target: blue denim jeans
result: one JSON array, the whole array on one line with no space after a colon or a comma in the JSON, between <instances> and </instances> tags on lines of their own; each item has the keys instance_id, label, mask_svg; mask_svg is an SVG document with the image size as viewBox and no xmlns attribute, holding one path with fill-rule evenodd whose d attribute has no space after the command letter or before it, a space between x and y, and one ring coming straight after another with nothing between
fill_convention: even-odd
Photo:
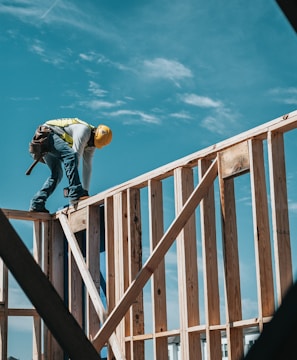
<instances>
[{"instance_id":1,"label":"blue denim jeans","mask_svg":"<svg viewBox=\"0 0 297 360\"><path fill-rule=\"evenodd\" d=\"M45 162L48 166L51 172L50 176L47 179L40 190L32 197L30 208L38 211L44 209L46 201L50 195L54 192L57 186L60 182L63 176L63 170L62 165L64 166L65 172L69 182L69 191L68 195L70 203L76 200L83 195L84 191L80 179L78 171L78 159L77 155L70 146L55 133L50 133L50 139L49 152L44 157Z\"/></svg>"}]
</instances>

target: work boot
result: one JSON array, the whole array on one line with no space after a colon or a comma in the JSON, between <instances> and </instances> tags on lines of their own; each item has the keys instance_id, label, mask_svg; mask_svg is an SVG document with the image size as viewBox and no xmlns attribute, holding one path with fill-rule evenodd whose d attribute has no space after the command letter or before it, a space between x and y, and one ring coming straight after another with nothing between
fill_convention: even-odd
<instances>
[{"instance_id":1,"label":"work boot","mask_svg":"<svg viewBox=\"0 0 297 360\"><path fill-rule=\"evenodd\" d=\"M90 197L88 192L87 190L83 190L83 192L79 198L75 199L71 199L70 201L70 205L74 205L78 203L80 201L87 199L89 197Z\"/></svg>"},{"instance_id":2,"label":"work boot","mask_svg":"<svg viewBox=\"0 0 297 360\"><path fill-rule=\"evenodd\" d=\"M83 190L83 194L79 197L79 201L86 199L89 197L89 194L87 190Z\"/></svg>"}]
</instances>

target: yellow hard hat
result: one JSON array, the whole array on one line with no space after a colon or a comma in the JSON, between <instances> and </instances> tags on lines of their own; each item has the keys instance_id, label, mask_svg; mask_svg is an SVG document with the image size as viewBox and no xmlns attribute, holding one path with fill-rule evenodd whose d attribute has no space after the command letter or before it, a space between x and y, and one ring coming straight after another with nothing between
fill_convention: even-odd
<instances>
[{"instance_id":1,"label":"yellow hard hat","mask_svg":"<svg viewBox=\"0 0 297 360\"><path fill-rule=\"evenodd\" d=\"M94 139L94 144L96 148L101 148L107 145L111 142L112 138L112 132L110 128L108 126L101 124L96 129Z\"/></svg>"}]
</instances>

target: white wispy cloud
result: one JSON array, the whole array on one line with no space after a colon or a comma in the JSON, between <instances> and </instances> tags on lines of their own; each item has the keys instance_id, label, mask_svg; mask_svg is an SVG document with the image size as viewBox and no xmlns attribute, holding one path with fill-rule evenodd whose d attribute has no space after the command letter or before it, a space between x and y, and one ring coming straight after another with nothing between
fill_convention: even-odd
<instances>
[{"instance_id":1,"label":"white wispy cloud","mask_svg":"<svg viewBox=\"0 0 297 360\"><path fill-rule=\"evenodd\" d=\"M269 89L268 94L273 96L277 101L282 102L289 105L297 105L297 87L291 87L283 88L279 87L277 88Z\"/></svg>"},{"instance_id":2,"label":"white wispy cloud","mask_svg":"<svg viewBox=\"0 0 297 360\"><path fill-rule=\"evenodd\" d=\"M179 62L174 60L170 60L163 58L156 58L152 60L145 60L143 63L145 75L152 78L165 79L172 80L178 87L179 85L178 81L182 80L186 78L190 78L194 76L193 75L190 69L189 69Z\"/></svg>"},{"instance_id":3,"label":"white wispy cloud","mask_svg":"<svg viewBox=\"0 0 297 360\"><path fill-rule=\"evenodd\" d=\"M182 101L188 104L199 107L206 108L215 108L222 107L222 105L223 105L221 101L211 99L211 98L205 96L201 96L194 94L186 94L181 96Z\"/></svg>"},{"instance_id":4,"label":"white wispy cloud","mask_svg":"<svg viewBox=\"0 0 297 360\"><path fill-rule=\"evenodd\" d=\"M297 87L290 87L284 88L278 87L269 90L269 93L277 95L290 94L297 95Z\"/></svg>"},{"instance_id":5,"label":"white wispy cloud","mask_svg":"<svg viewBox=\"0 0 297 360\"><path fill-rule=\"evenodd\" d=\"M105 56L99 53L97 53L93 51L90 51L86 53L80 53L79 55L80 59L88 62L103 63L108 63L109 61Z\"/></svg>"},{"instance_id":6,"label":"white wispy cloud","mask_svg":"<svg viewBox=\"0 0 297 360\"><path fill-rule=\"evenodd\" d=\"M292 105L297 105L297 96L293 98L292 97L290 98L283 99L283 101L285 104Z\"/></svg>"},{"instance_id":7,"label":"white wispy cloud","mask_svg":"<svg viewBox=\"0 0 297 360\"><path fill-rule=\"evenodd\" d=\"M186 104L200 108L205 109L209 111L209 115L204 117L201 122L201 126L207 129L211 132L222 135L228 135L230 129L233 130L239 115L235 112L231 111L221 100L214 99L206 96L203 96L191 93L191 94L180 95L180 100Z\"/></svg>"},{"instance_id":8,"label":"white wispy cloud","mask_svg":"<svg viewBox=\"0 0 297 360\"><path fill-rule=\"evenodd\" d=\"M41 18L45 18L51 11L55 7L59 0L53 2L49 0L40 2L33 2L30 0L10 0L0 6L0 13L7 14L20 18L22 21L27 22L31 21L35 19L36 20Z\"/></svg>"},{"instance_id":9,"label":"white wispy cloud","mask_svg":"<svg viewBox=\"0 0 297 360\"><path fill-rule=\"evenodd\" d=\"M33 97L10 97L10 100L15 101L37 101L41 99L37 96Z\"/></svg>"},{"instance_id":10,"label":"white wispy cloud","mask_svg":"<svg viewBox=\"0 0 297 360\"><path fill-rule=\"evenodd\" d=\"M218 134L222 135L226 135L228 132L232 123L235 122L233 121L235 120L226 118L220 114L217 114L215 117L214 115L206 116L201 122L201 126L205 128L209 131Z\"/></svg>"},{"instance_id":11,"label":"white wispy cloud","mask_svg":"<svg viewBox=\"0 0 297 360\"><path fill-rule=\"evenodd\" d=\"M17 286L19 285L14 284L14 280L11 280L12 286L10 289L10 307L13 308L33 308L32 304L31 303L26 296L22 290Z\"/></svg>"},{"instance_id":12,"label":"white wispy cloud","mask_svg":"<svg viewBox=\"0 0 297 360\"><path fill-rule=\"evenodd\" d=\"M13 316L9 318L9 323L10 329L20 332L20 331L25 332L32 333L32 319L31 317L27 317L27 318L23 316L22 318ZM17 307L19 307L19 304L17 304Z\"/></svg>"},{"instance_id":13,"label":"white wispy cloud","mask_svg":"<svg viewBox=\"0 0 297 360\"><path fill-rule=\"evenodd\" d=\"M66 55L61 52L56 52L50 51L46 48L44 43L39 40L35 40L29 44L29 51L39 56L43 62L49 63L54 65L57 66L65 63L66 61ZM67 48L66 51L67 53Z\"/></svg>"},{"instance_id":14,"label":"white wispy cloud","mask_svg":"<svg viewBox=\"0 0 297 360\"><path fill-rule=\"evenodd\" d=\"M295 213L297 213L297 203L295 202L289 202L288 206L290 211L291 211Z\"/></svg>"},{"instance_id":15,"label":"white wispy cloud","mask_svg":"<svg viewBox=\"0 0 297 360\"><path fill-rule=\"evenodd\" d=\"M103 97L108 93L107 91L100 88L100 85L93 81L89 81L89 89L88 89L90 93L98 97Z\"/></svg>"},{"instance_id":16,"label":"white wispy cloud","mask_svg":"<svg viewBox=\"0 0 297 360\"><path fill-rule=\"evenodd\" d=\"M223 104L219 107L213 110L212 116L204 118L202 122L202 126L215 133L222 135L229 135L233 133L236 129L239 131L241 124L238 120L240 118L240 114L236 111L234 111L228 108Z\"/></svg>"},{"instance_id":17,"label":"white wispy cloud","mask_svg":"<svg viewBox=\"0 0 297 360\"><path fill-rule=\"evenodd\" d=\"M79 104L84 106L93 110L112 108L117 107L123 104L124 104L124 102L119 100L114 102L105 101L99 100L91 100L89 101L83 101L79 102Z\"/></svg>"},{"instance_id":18,"label":"white wispy cloud","mask_svg":"<svg viewBox=\"0 0 297 360\"><path fill-rule=\"evenodd\" d=\"M178 112L169 114L170 117L181 119L188 120L192 119L192 116L187 113L183 111Z\"/></svg>"},{"instance_id":19,"label":"white wispy cloud","mask_svg":"<svg viewBox=\"0 0 297 360\"><path fill-rule=\"evenodd\" d=\"M119 116L125 117L125 119L124 123L127 124L132 124L139 121L147 123L156 124L160 124L161 122L159 118L153 115L147 114L141 111L135 110L120 110L109 113L109 116L117 117L121 117Z\"/></svg>"},{"instance_id":20,"label":"white wispy cloud","mask_svg":"<svg viewBox=\"0 0 297 360\"><path fill-rule=\"evenodd\" d=\"M243 204L250 207L252 205L252 201L251 196L242 196L244 197L240 197L237 201L240 203L244 203ZM245 188L241 189L244 190L244 189ZM249 190L247 189L246 189L247 191Z\"/></svg>"},{"instance_id":21,"label":"white wispy cloud","mask_svg":"<svg viewBox=\"0 0 297 360\"><path fill-rule=\"evenodd\" d=\"M8 14L17 18L21 21L31 25L40 27L44 24L61 24L69 27L78 29L82 31L87 32L105 39L112 39L113 43L120 41L115 27L112 22L105 19L100 13L95 11L98 8L87 9L85 2L83 7L79 7L71 1L67 0L55 0L54 2L51 0L36 1L26 0L10 0L0 5L0 14Z\"/></svg>"},{"instance_id":22,"label":"white wispy cloud","mask_svg":"<svg viewBox=\"0 0 297 360\"><path fill-rule=\"evenodd\" d=\"M104 64L113 68L123 71L128 71L135 72L135 69L132 67L130 67L119 62L117 62L107 58L106 56L100 53L98 53L94 51L90 51L88 52L79 54L79 58L84 61L87 62L95 64Z\"/></svg>"},{"instance_id":23,"label":"white wispy cloud","mask_svg":"<svg viewBox=\"0 0 297 360\"><path fill-rule=\"evenodd\" d=\"M246 318L252 318L256 316L257 313L258 315L258 301L248 298L243 298L242 301L242 307L243 317Z\"/></svg>"},{"instance_id":24,"label":"white wispy cloud","mask_svg":"<svg viewBox=\"0 0 297 360\"><path fill-rule=\"evenodd\" d=\"M33 43L30 48L31 51L36 54L42 56L44 56L45 52L45 50L41 45L39 41L38 41L34 43Z\"/></svg>"},{"instance_id":25,"label":"white wispy cloud","mask_svg":"<svg viewBox=\"0 0 297 360\"><path fill-rule=\"evenodd\" d=\"M36 17L40 15L40 12L38 11L40 4L36 6L29 0L11 0L10 2L6 1L6 3L2 3L0 7L0 13L7 14L18 17L19 18L26 19L29 17Z\"/></svg>"}]
</instances>

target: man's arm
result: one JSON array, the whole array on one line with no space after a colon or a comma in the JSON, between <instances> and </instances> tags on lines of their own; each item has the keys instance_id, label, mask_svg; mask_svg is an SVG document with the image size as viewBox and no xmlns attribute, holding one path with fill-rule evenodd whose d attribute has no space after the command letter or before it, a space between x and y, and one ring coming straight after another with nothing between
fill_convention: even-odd
<instances>
[{"instance_id":1,"label":"man's arm","mask_svg":"<svg viewBox=\"0 0 297 360\"><path fill-rule=\"evenodd\" d=\"M81 124L74 124L67 127L67 131L73 139L73 144L72 148L78 155L78 164L80 164L81 157L83 157L82 172L82 185L84 189L88 191L90 186L90 182L92 170L92 162L95 149L94 147L88 147L88 142L90 138L91 134L91 130L88 126Z\"/></svg>"},{"instance_id":2,"label":"man's arm","mask_svg":"<svg viewBox=\"0 0 297 360\"><path fill-rule=\"evenodd\" d=\"M84 189L88 191L89 191L90 186L90 182L92 173L92 165L93 157L95 152L95 148L93 147L86 147L83 153L82 176L82 184Z\"/></svg>"},{"instance_id":3,"label":"man's arm","mask_svg":"<svg viewBox=\"0 0 297 360\"><path fill-rule=\"evenodd\" d=\"M78 153L78 158L80 159L83 154L84 150L86 147L91 134L91 130L88 126L81 124L72 124L74 125L70 125L67 127L67 131L69 134L73 139L73 145L72 147L74 151Z\"/></svg>"}]
</instances>

